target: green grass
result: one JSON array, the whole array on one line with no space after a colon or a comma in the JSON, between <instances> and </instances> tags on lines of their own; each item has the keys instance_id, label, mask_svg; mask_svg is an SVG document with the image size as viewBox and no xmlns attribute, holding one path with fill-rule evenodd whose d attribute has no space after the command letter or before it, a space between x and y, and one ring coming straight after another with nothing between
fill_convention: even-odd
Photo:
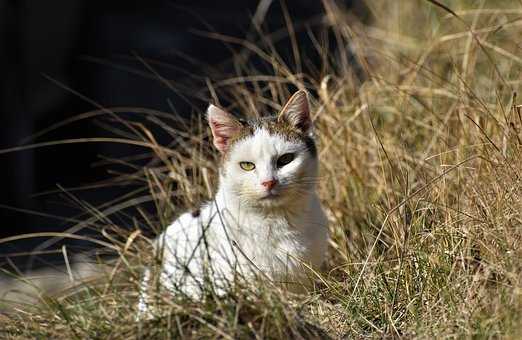
<instances>
[{"instance_id":1,"label":"green grass","mask_svg":"<svg viewBox=\"0 0 522 340\"><path fill-rule=\"evenodd\" d=\"M445 1L455 15L430 1L368 1L368 6L377 20L370 26L364 26L327 1L328 25L342 46L350 42L367 77L362 83L355 78L344 54L333 52L319 42L317 47L324 60L320 71L301 75L299 62L307 61L303 54L291 66L283 64L269 38L252 45L237 41L236 74L212 77L206 88L211 97L231 100L235 104L230 110L247 114L277 110L288 96L287 85L308 89L313 94L321 161L320 195L330 220L331 241L325 272L316 275L316 286L306 295L292 295L263 281L239 282L224 298L209 294L202 302L179 296L157 296L158 317L141 323L134 320L140 275L144 266L154 266L149 242L142 234L121 231L102 206L95 214L94 225L109 227L104 241L111 243L121 258L110 264L109 274L101 275L86 284L50 296L42 295L40 305L22 306L23 311L4 315L0 332L14 338L284 338L346 337L467 338L522 337L522 245L522 109L518 100L522 79L522 4L517 1ZM157 203L158 216L143 215L143 221L160 231L179 213L210 197L216 178L216 155L211 153L204 122L195 122L190 130L168 131L184 148L160 148L142 125L127 126L133 139L147 145L157 162L146 169L137 168L132 179L142 184L142 196ZM267 59L272 68L260 70L239 54L242 49ZM148 112L149 121L155 123L169 118ZM111 206L125 206L124 199Z\"/></svg>"}]
</instances>

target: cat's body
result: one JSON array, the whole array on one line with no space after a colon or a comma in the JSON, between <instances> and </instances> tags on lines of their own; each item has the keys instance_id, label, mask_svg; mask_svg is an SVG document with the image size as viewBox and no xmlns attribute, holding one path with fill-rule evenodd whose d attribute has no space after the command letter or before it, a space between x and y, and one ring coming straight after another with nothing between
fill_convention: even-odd
<instances>
[{"instance_id":1,"label":"cat's body","mask_svg":"<svg viewBox=\"0 0 522 340\"><path fill-rule=\"evenodd\" d=\"M266 118L246 123L239 121L229 114L214 106L209 107L208 116L214 139L214 144L223 155L223 163L220 169L219 188L213 200L205 205L196 213L184 213L155 240L155 246L161 260L160 284L173 292L180 291L194 297L200 296L207 280L212 281L215 290L222 291L238 276L248 277L256 273L275 282L302 286L307 277L305 266L318 267L323 263L327 245L327 222L315 190L318 173L318 162L315 146L311 133L311 125L306 94L300 91L291 98L278 118ZM150 284L150 271L146 271L140 303L140 312L148 312L147 291Z\"/></svg>"}]
</instances>

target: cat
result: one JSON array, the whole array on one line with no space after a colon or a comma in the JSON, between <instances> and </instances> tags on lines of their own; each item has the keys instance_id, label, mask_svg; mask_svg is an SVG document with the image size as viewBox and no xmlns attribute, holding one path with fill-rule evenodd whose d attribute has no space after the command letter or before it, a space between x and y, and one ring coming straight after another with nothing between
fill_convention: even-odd
<instances>
[{"instance_id":1,"label":"cat","mask_svg":"<svg viewBox=\"0 0 522 340\"><path fill-rule=\"evenodd\" d=\"M307 281L306 265L317 269L323 262L326 254L328 235L327 221L315 189L318 177L318 158L307 94L303 91L297 91L288 101L278 115L246 121L240 120L217 106L210 105L206 111L215 148L220 152L222 161L219 171L219 186L214 198L195 213L184 213L167 228L154 242L156 252L161 262L159 284L170 292L186 294L195 298L203 296L209 280L217 293L223 293L228 285L238 276L251 277L256 273L276 283L285 283L291 290ZM138 307L140 315L150 312L148 291L151 287L152 269L147 269L144 274Z\"/></svg>"}]
</instances>

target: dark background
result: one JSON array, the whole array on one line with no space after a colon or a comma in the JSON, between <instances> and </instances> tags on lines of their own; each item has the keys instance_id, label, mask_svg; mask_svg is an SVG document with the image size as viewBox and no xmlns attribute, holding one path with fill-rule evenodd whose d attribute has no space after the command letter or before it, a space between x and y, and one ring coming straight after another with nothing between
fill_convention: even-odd
<instances>
[{"instance_id":1,"label":"dark background","mask_svg":"<svg viewBox=\"0 0 522 340\"><path fill-rule=\"evenodd\" d=\"M145 77L138 72L152 74L138 58L163 62L165 66L155 66L155 70L163 77L183 83L198 81L205 71L196 65L221 65L225 70L232 54L223 43L200 35L196 31L213 31L242 38L252 31L251 21L260 2L252 1L151 0L145 1L114 0L108 1L64 0L41 1L26 0L0 0L0 150L33 143L71 138L93 137L103 135L103 130L99 125L86 121L64 127L33 140L27 138L57 122L97 108L93 102L105 107L123 106L152 108L186 117L202 110L207 104L203 98L189 98L189 102L153 77ZM106 168L91 166L102 155L115 157L132 153L132 148L100 143L55 146L0 154L0 237L32 232L65 230L70 225L59 220L21 211L28 210L61 216L74 216L78 211L50 195L34 195L55 188L57 183L67 188L88 184L107 178ZM314 23L323 13L322 1L317 0L297 0L284 2L294 23ZM74 192L77 196L95 205L105 202L126 191L124 187ZM268 33L285 27L281 3L269 0L270 6L262 23ZM12 244L0 244L0 255L33 247L40 239ZM305 32L298 32L304 50L310 44ZM283 57L291 47L282 45ZM342 1L343 5L350 7L352 1Z\"/></svg>"}]
</instances>

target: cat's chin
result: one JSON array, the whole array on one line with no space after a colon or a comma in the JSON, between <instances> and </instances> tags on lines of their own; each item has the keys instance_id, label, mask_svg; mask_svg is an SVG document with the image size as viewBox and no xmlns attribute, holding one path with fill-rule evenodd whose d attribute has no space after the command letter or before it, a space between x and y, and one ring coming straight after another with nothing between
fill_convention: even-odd
<instances>
[{"instance_id":1,"label":"cat's chin","mask_svg":"<svg viewBox=\"0 0 522 340\"><path fill-rule=\"evenodd\" d=\"M285 203L280 200L265 200L261 202L259 202L258 207L266 210L275 209L279 209L285 206Z\"/></svg>"},{"instance_id":2,"label":"cat's chin","mask_svg":"<svg viewBox=\"0 0 522 340\"><path fill-rule=\"evenodd\" d=\"M281 198L281 194L279 193L273 193L269 192L258 199L261 201L270 201L277 200Z\"/></svg>"},{"instance_id":3,"label":"cat's chin","mask_svg":"<svg viewBox=\"0 0 522 340\"><path fill-rule=\"evenodd\" d=\"M279 193L275 194L270 193L268 194L263 196L258 199L256 203L259 207L267 209L274 208L280 208L285 206L288 202L288 197Z\"/></svg>"}]
</instances>

